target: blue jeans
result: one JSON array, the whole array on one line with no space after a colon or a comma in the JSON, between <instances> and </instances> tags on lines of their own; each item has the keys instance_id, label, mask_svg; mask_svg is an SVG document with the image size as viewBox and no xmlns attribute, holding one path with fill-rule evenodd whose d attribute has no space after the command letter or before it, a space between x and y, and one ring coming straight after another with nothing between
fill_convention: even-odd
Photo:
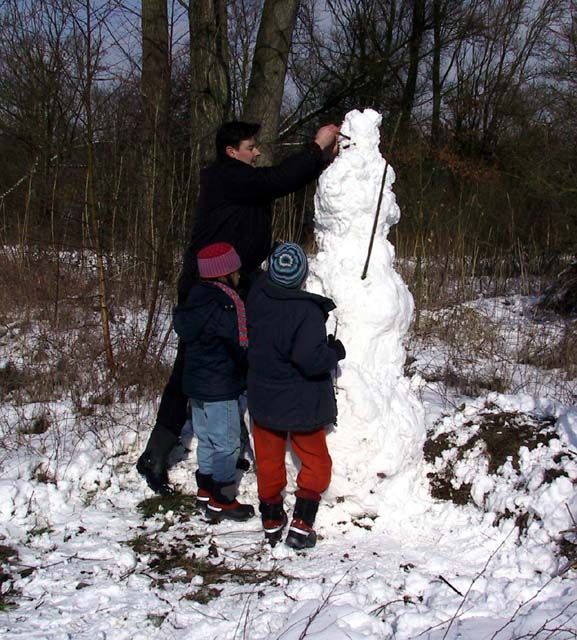
<instances>
[{"instance_id":1,"label":"blue jeans","mask_svg":"<svg viewBox=\"0 0 577 640\"><path fill-rule=\"evenodd\" d=\"M216 483L228 484L235 482L236 478L236 464L240 450L240 417L238 399L212 402L191 399L193 429L198 439L197 450L198 471L203 474L211 475Z\"/></svg>"}]
</instances>

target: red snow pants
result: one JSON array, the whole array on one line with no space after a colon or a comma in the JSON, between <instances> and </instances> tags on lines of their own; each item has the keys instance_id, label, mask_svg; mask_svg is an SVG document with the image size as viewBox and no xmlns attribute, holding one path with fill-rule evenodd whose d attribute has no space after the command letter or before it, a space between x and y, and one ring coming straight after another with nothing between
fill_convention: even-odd
<instances>
[{"instance_id":1,"label":"red snow pants","mask_svg":"<svg viewBox=\"0 0 577 640\"><path fill-rule=\"evenodd\" d=\"M285 456L287 441L289 437L293 451L301 463L301 468L296 479L299 489L295 495L307 499L320 500L320 494L326 490L329 485L331 477L332 461L327 447L324 427L316 431L304 433L276 431L265 428L253 421L253 433L256 462L256 470L259 499L264 502L278 502L282 491L287 483Z\"/></svg>"}]
</instances>

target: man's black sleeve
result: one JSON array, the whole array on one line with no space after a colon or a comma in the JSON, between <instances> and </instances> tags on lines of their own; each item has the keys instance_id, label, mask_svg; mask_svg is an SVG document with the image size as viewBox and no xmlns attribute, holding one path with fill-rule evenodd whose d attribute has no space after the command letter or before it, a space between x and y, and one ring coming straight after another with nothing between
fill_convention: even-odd
<instances>
[{"instance_id":1,"label":"man's black sleeve","mask_svg":"<svg viewBox=\"0 0 577 640\"><path fill-rule=\"evenodd\" d=\"M325 166L325 162L321 148L315 143L310 143L301 151L292 155L273 167L252 167L241 163L230 165L225 179L228 195L231 199L241 202L247 201L252 203L256 200L271 200L296 191L318 177Z\"/></svg>"}]
</instances>

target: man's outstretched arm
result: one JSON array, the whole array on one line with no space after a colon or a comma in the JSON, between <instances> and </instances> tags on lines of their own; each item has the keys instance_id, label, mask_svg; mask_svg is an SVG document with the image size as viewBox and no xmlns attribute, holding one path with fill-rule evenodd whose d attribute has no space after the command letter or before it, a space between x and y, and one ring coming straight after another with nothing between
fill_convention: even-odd
<instances>
[{"instance_id":1,"label":"man's outstretched arm","mask_svg":"<svg viewBox=\"0 0 577 640\"><path fill-rule=\"evenodd\" d=\"M290 156L275 166L259 168L240 163L232 165L228 169L229 174L226 178L229 196L234 199L243 202L258 199L272 199L284 196L301 188L318 177L323 169L334 157L338 149L338 139L339 127L331 124L323 126L317 131L314 141L306 145L304 149Z\"/></svg>"}]
</instances>

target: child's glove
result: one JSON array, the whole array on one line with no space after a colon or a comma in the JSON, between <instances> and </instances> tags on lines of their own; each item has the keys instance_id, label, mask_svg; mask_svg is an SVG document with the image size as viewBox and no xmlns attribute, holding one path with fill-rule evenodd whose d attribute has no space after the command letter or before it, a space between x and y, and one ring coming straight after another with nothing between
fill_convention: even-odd
<instances>
[{"instance_id":1,"label":"child's glove","mask_svg":"<svg viewBox=\"0 0 577 640\"><path fill-rule=\"evenodd\" d=\"M334 334L328 334L327 341L328 347L335 351L338 361L343 360L346 356L346 352L345 348L343 344L339 339L335 339Z\"/></svg>"}]
</instances>

